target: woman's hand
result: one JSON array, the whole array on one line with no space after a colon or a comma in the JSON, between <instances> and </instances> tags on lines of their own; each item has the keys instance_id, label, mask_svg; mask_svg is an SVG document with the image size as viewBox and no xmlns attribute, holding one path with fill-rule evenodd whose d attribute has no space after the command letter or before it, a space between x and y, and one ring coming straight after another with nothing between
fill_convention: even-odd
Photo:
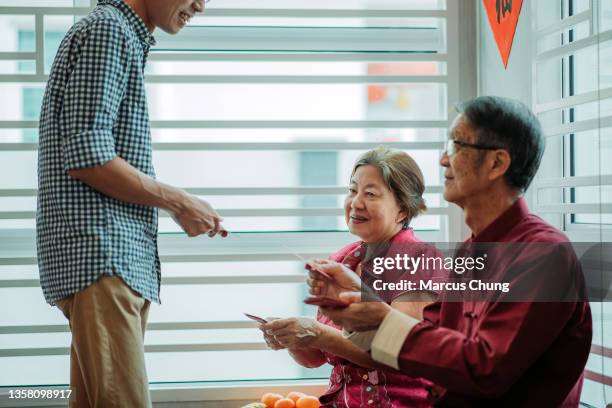
<instances>
[{"instance_id":1,"label":"woman's hand","mask_svg":"<svg viewBox=\"0 0 612 408\"><path fill-rule=\"evenodd\" d=\"M269 322L260 326L260 330L264 331L264 335L268 344L270 348L276 347L294 349L311 347L315 346L323 331L320 323L313 319L302 317L296 317L294 318L280 319ZM268 343L268 338L270 339L270 343ZM275 350L280 348L274 348Z\"/></svg>"},{"instance_id":2,"label":"woman's hand","mask_svg":"<svg viewBox=\"0 0 612 408\"><path fill-rule=\"evenodd\" d=\"M267 332L267 331L262 328L263 324L260 324L258 328L262 331L266 344L270 349L275 350L279 350L284 349L286 348L279 343L278 343L272 334ZM267 317L266 319L268 323L272 321L279 320L281 319L274 317Z\"/></svg>"},{"instance_id":3,"label":"woman's hand","mask_svg":"<svg viewBox=\"0 0 612 408\"><path fill-rule=\"evenodd\" d=\"M306 283L310 286L309 293L315 296L324 296L339 299L339 294L343 292L359 292L361 288L361 282L360 278L356 273L340 263L324 259L312 259L305 265L309 271L309 276Z\"/></svg>"},{"instance_id":4,"label":"woman's hand","mask_svg":"<svg viewBox=\"0 0 612 408\"><path fill-rule=\"evenodd\" d=\"M260 327L260 330L262 330L266 344L270 349L275 350L279 350L284 349L286 348L275 339L274 335L268 333Z\"/></svg>"}]
</instances>

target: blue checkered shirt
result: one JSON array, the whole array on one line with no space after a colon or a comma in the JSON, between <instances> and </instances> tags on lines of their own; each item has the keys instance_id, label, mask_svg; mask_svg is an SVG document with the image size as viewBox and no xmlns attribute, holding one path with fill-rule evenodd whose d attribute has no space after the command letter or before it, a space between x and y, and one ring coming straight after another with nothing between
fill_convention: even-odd
<instances>
[{"instance_id":1,"label":"blue checkered shirt","mask_svg":"<svg viewBox=\"0 0 612 408\"><path fill-rule=\"evenodd\" d=\"M160 268L157 245L157 209L119 201L100 193L68 175L68 170L99 166L119 156L144 173L154 177L150 128L143 76L148 51L154 40L141 18L121 0L101 0L95 9L71 28L59 47L50 75L43 101L40 123L38 178L37 244L40 279L45 298L50 304L86 288L102 276L119 276L135 291L148 300L159 302Z\"/></svg>"}]
</instances>

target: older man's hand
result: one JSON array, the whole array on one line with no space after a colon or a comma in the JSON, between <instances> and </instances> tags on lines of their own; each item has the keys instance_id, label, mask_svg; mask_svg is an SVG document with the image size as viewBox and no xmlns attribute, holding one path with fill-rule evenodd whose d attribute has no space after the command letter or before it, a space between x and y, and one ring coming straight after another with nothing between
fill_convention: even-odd
<instances>
[{"instance_id":1,"label":"older man's hand","mask_svg":"<svg viewBox=\"0 0 612 408\"><path fill-rule=\"evenodd\" d=\"M336 324L349 331L365 331L377 329L391 308L387 303L378 301L369 301L361 302L361 292L346 292L339 295L339 299L351 304L347 307L339 309L335 308L320 308L321 313L331 319Z\"/></svg>"},{"instance_id":2,"label":"older man's hand","mask_svg":"<svg viewBox=\"0 0 612 408\"><path fill-rule=\"evenodd\" d=\"M324 296L339 299L339 294L343 292L350 292L359 291L361 287L361 282L360 278L356 273L340 263L324 259L314 259L307 262L306 267L309 271L309 276L307 280L310 294L317 296Z\"/></svg>"}]
</instances>

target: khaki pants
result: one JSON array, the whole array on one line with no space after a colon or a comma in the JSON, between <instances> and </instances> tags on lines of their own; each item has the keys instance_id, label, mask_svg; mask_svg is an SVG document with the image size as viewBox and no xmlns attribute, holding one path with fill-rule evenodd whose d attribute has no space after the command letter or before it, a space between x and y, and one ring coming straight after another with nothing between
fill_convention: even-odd
<instances>
[{"instance_id":1,"label":"khaki pants","mask_svg":"<svg viewBox=\"0 0 612 408\"><path fill-rule=\"evenodd\" d=\"M70 363L70 383L73 393L70 407L123 407L146 408L151 406L144 356L144 336L150 303L128 287L120 277L101 277L101 278L89 287L75 294L56 302L58 307L69 320L72 336Z\"/></svg>"}]
</instances>

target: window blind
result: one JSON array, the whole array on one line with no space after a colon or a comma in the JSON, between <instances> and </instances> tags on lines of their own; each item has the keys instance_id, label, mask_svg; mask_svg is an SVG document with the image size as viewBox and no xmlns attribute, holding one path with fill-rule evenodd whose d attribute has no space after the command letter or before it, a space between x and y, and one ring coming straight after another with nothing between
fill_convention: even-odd
<instances>
[{"instance_id":1,"label":"window blind","mask_svg":"<svg viewBox=\"0 0 612 408\"><path fill-rule=\"evenodd\" d=\"M342 204L352 163L365 150L383 144L410 152L426 174L428 213L413 224L420 238L431 241L460 240L460 214L441 200L441 172L437 162L454 112L448 107L459 100L458 3L437 0L310 2L260 0L254 10L251 1L215 0L176 37L156 31L157 44L150 54L146 75L155 162L158 178L206 198L219 211L232 235L224 240L190 239L162 212L159 239L163 278L162 295L163 307L152 309L146 342L147 362L151 382L250 380L281 378L324 378L327 370L306 370L296 366L287 355L268 351L253 323L242 318L242 312L270 315L312 315L314 310L300 303L306 292L301 258L325 257L352 240L344 225ZM0 2L0 32L7 40L0 50L0 88L5 96L0 116L0 308L13 312L0 315L0 367L0 385L65 384L68 380L69 329L60 313L44 304L37 277L34 222L35 217L38 110L54 54L64 33L77 19L89 12L96 2L32 1Z\"/></svg>"}]
</instances>

